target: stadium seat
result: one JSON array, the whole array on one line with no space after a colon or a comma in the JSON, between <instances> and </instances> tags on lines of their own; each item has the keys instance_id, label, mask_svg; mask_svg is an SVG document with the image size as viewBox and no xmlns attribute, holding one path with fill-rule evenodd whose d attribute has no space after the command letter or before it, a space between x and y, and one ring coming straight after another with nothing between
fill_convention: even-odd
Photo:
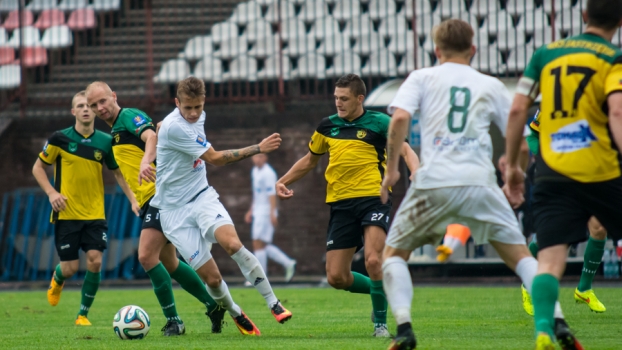
<instances>
[{"instance_id":1,"label":"stadium seat","mask_svg":"<svg viewBox=\"0 0 622 350\"><path fill-rule=\"evenodd\" d=\"M20 27L19 11L15 10L10 12L7 17L3 25L3 27L10 31L14 30ZM34 23L34 16L32 12L28 10L22 10L22 18L21 27L30 26Z\"/></svg>"},{"instance_id":2,"label":"stadium seat","mask_svg":"<svg viewBox=\"0 0 622 350\"><path fill-rule=\"evenodd\" d=\"M213 45L212 41L211 36L195 36L189 40L186 44L183 54L183 58L190 60L198 60L206 56L210 56L213 51Z\"/></svg>"},{"instance_id":3,"label":"stadium seat","mask_svg":"<svg viewBox=\"0 0 622 350\"><path fill-rule=\"evenodd\" d=\"M507 30L510 28L514 28L514 20L512 16L508 12L504 10L500 10L500 11L492 13L488 15L486 23L481 27L488 31L492 35L496 34L499 31L503 30Z\"/></svg>"},{"instance_id":4,"label":"stadium seat","mask_svg":"<svg viewBox=\"0 0 622 350\"><path fill-rule=\"evenodd\" d=\"M307 35L305 25L303 22L295 18L292 18L281 23L280 34L282 40L287 41L291 39L293 40L297 40L297 38L303 37Z\"/></svg>"},{"instance_id":5,"label":"stadium seat","mask_svg":"<svg viewBox=\"0 0 622 350\"><path fill-rule=\"evenodd\" d=\"M298 78L315 78L324 79L326 76L326 62L324 57L320 55L314 53L310 53L304 56L303 56L298 59L297 69L292 72L292 76Z\"/></svg>"},{"instance_id":6,"label":"stadium seat","mask_svg":"<svg viewBox=\"0 0 622 350\"><path fill-rule=\"evenodd\" d=\"M248 42L246 36L240 36L238 37L230 38L227 40L220 43L220 48L213 53L213 56L222 59L230 59L241 55L245 55L248 49Z\"/></svg>"},{"instance_id":7,"label":"stadium seat","mask_svg":"<svg viewBox=\"0 0 622 350\"><path fill-rule=\"evenodd\" d=\"M302 56L315 51L316 45L316 41L314 37L310 35L306 35L293 39L293 38L288 41L287 46L283 50L284 54L290 57L297 57Z\"/></svg>"},{"instance_id":8,"label":"stadium seat","mask_svg":"<svg viewBox=\"0 0 622 350\"><path fill-rule=\"evenodd\" d=\"M473 57L471 61L471 65L476 69L484 73L497 74L501 74L506 72L506 67L503 63L502 57L497 47L493 45L494 46L483 47L479 49Z\"/></svg>"},{"instance_id":9,"label":"stadium seat","mask_svg":"<svg viewBox=\"0 0 622 350\"><path fill-rule=\"evenodd\" d=\"M354 53L350 52L345 52L333 58L333 65L326 72L326 76L331 77L339 77L345 74L351 73L360 75L361 71L361 60L360 56Z\"/></svg>"},{"instance_id":10,"label":"stadium seat","mask_svg":"<svg viewBox=\"0 0 622 350\"><path fill-rule=\"evenodd\" d=\"M118 11L120 8L120 0L93 0L93 9L98 12Z\"/></svg>"},{"instance_id":11,"label":"stadium seat","mask_svg":"<svg viewBox=\"0 0 622 350\"><path fill-rule=\"evenodd\" d=\"M562 38L560 31L556 28L554 35L551 27L549 27L544 30L534 33L529 43L532 46L536 49L541 46L545 45Z\"/></svg>"},{"instance_id":12,"label":"stadium seat","mask_svg":"<svg viewBox=\"0 0 622 350\"><path fill-rule=\"evenodd\" d=\"M0 46L0 65L5 65L13 63L15 60L15 49L8 47L4 47Z\"/></svg>"},{"instance_id":13,"label":"stadium seat","mask_svg":"<svg viewBox=\"0 0 622 350\"><path fill-rule=\"evenodd\" d=\"M19 9L19 1L21 0L0 0L0 12L4 12L4 13L13 11Z\"/></svg>"},{"instance_id":14,"label":"stadium seat","mask_svg":"<svg viewBox=\"0 0 622 350\"><path fill-rule=\"evenodd\" d=\"M345 21L360 15L361 13L361 8L359 0L344 0L337 2L332 12L332 16L339 21Z\"/></svg>"},{"instance_id":15,"label":"stadium seat","mask_svg":"<svg viewBox=\"0 0 622 350\"><path fill-rule=\"evenodd\" d=\"M274 36L266 37L259 39L248 52L249 56L257 58L263 58L275 55L279 52L279 39L275 34Z\"/></svg>"},{"instance_id":16,"label":"stadium seat","mask_svg":"<svg viewBox=\"0 0 622 350\"><path fill-rule=\"evenodd\" d=\"M270 23L263 19L259 19L248 23L244 32L244 35L249 43L253 43L260 39L272 36L272 27Z\"/></svg>"},{"instance_id":17,"label":"stadium seat","mask_svg":"<svg viewBox=\"0 0 622 350\"><path fill-rule=\"evenodd\" d=\"M64 25L65 23L65 16L64 12L58 9L52 9L50 10L45 10L40 13L36 21L33 26L41 30L44 30L53 26Z\"/></svg>"},{"instance_id":18,"label":"stadium seat","mask_svg":"<svg viewBox=\"0 0 622 350\"><path fill-rule=\"evenodd\" d=\"M95 11L91 8L84 8L75 10L71 13L67 22L67 26L74 31L79 31L83 30L92 29L97 26L97 18L95 15Z\"/></svg>"},{"instance_id":19,"label":"stadium seat","mask_svg":"<svg viewBox=\"0 0 622 350\"><path fill-rule=\"evenodd\" d=\"M48 59L47 50L43 47L37 46L39 47L27 47L23 48L22 52L23 56L20 59L23 63L24 66L29 68L31 67L44 66L48 64Z\"/></svg>"},{"instance_id":20,"label":"stadium seat","mask_svg":"<svg viewBox=\"0 0 622 350\"><path fill-rule=\"evenodd\" d=\"M244 55L238 57L231 61L229 68L229 72L223 73L223 79L229 81L235 81L239 80L250 81L257 81L257 63L256 59Z\"/></svg>"},{"instance_id":21,"label":"stadium seat","mask_svg":"<svg viewBox=\"0 0 622 350\"><path fill-rule=\"evenodd\" d=\"M0 67L0 89L10 89L15 88L20 86L21 82L21 67L18 65L6 65Z\"/></svg>"},{"instance_id":22,"label":"stadium seat","mask_svg":"<svg viewBox=\"0 0 622 350\"><path fill-rule=\"evenodd\" d=\"M361 73L364 76L370 76L393 77L397 76L397 66L395 56L385 48L373 52L370 56L365 66L362 68Z\"/></svg>"},{"instance_id":23,"label":"stadium seat","mask_svg":"<svg viewBox=\"0 0 622 350\"><path fill-rule=\"evenodd\" d=\"M282 76L284 80L289 80L291 76L291 67L289 59L287 56L282 56L282 58L278 55L274 55L269 57L265 60L263 70L258 71L257 75L259 79L278 79L281 75L281 71L279 68L279 62L281 62L282 70Z\"/></svg>"},{"instance_id":24,"label":"stadium seat","mask_svg":"<svg viewBox=\"0 0 622 350\"><path fill-rule=\"evenodd\" d=\"M261 10L261 6L257 2L253 1L247 2L242 2L238 4L229 20L230 21L237 24L242 25L258 19L262 16Z\"/></svg>"},{"instance_id":25,"label":"stadium seat","mask_svg":"<svg viewBox=\"0 0 622 350\"><path fill-rule=\"evenodd\" d=\"M432 6L431 6L429 1L424 0L422 1L408 1L404 3L404 7L402 11L405 15L408 20L412 20L414 12L418 16L430 16L433 12ZM415 9L413 11L413 4L415 5Z\"/></svg>"},{"instance_id":26,"label":"stadium seat","mask_svg":"<svg viewBox=\"0 0 622 350\"><path fill-rule=\"evenodd\" d=\"M61 0L58 6L58 9L65 11L72 11L86 8L88 4L88 0Z\"/></svg>"},{"instance_id":27,"label":"stadium seat","mask_svg":"<svg viewBox=\"0 0 622 350\"><path fill-rule=\"evenodd\" d=\"M415 69L415 51L408 51L401 61L397 69L398 74L402 75L406 75ZM432 66L430 55L424 50L419 49L416 56L417 60L417 69L428 67Z\"/></svg>"},{"instance_id":28,"label":"stadium seat","mask_svg":"<svg viewBox=\"0 0 622 350\"><path fill-rule=\"evenodd\" d=\"M57 0L32 0L25 8L31 11L38 12L51 9L55 9L57 6Z\"/></svg>"},{"instance_id":29,"label":"stadium seat","mask_svg":"<svg viewBox=\"0 0 622 350\"><path fill-rule=\"evenodd\" d=\"M501 30L497 33L496 40L499 50L504 51L513 50L520 46L524 46L526 43L525 33L521 30L518 30L514 28L510 28Z\"/></svg>"},{"instance_id":30,"label":"stadium seat","mask_svg":"<svg viewBox=\"0 0 622 350\"><path fill-rule=\"evenodd\" d=\"M473 43L476 47L480 47L487 46L490 44L490 37L488 31L484 28L480 28L479 30L475 30L474 32Z\"/></svg>"},{"instance_id":31,"label":"stadium seat","mask_svg":"<svg viewBox=\"0 0 622 350\"><path fill-rule=\"evenodd\" d=\"M464 0L440 0L437 4L436 12L440 14L442 18L456 17L460 14L464 12L468 12L469 9L466 5Z\"/></svg>"},{"instance_id":32,"label":"stadium seat","mask_svg":"<svg viewBox=\"0 0 622 350\"><path fill-rule=\"evenodd\" d=\"M525 69L526 65L529 61L535 50L532 46L528 45L526 46L519 46L515 49L511 50L508 56L507 61L507 68L508 72L513 73L522 73Z\"/></svg>"},{"instance_id":33,"label":"stadium seat","mask_svg":"<svg viewBox=\"0 0 622 350\"><path fill-rule=\"evenodd\" d=\"M226 21L224 22L219 22L214 24L211 28L211 33L212 41L216 44L234 37L238 37L239 33L238 27L235 23Z\"/></svg>"},{"instance_id":34,"label":"stadium seat","mask_svg":"<svg viewBox=\"0 0 622 350\"><path fill-rule=\"evenodd\" d=\"M22 28L18 28L14 30L10 40L7 44L10 47L19 48L20 44L20 33L23 29L23 45L21 46L27 47L40 46L40 33L38 29L31 26L29 26Z\"/></svg>"},{"instance_id":35,"label":"stadium seat","mask_svg":"<svg viewBox=\"0 0 622 350\"><path fill-rule=\"evenodd\" d=\"M566 9L556 13L555 18L555 22L556 28L558 28L564 32L570 32L571 35L579 34L585 25L584 25L581 12L579 8L575 7L576 8ZM576 30L578 27L579 31Z\"/></svg>"},{"instance_id":36,"label":"stadium seat","mask_svg":"<svg viewBox=\"0 0 622 350\"><path fill-rule=\"evenodd\" d=\"M296 17L296 13L295 8L293 3L286 1L281 1L280 6L280 21L283 22ZM268 22L273 23L278 23L279 19L279 13L277 12L278 4L277 2L273 2L268 8L266 13L264 17Z\"/></svg>"},{"instance_id":37,"label":"stadium seat","mask_svg":"<svg viewBox=\"0 0 622 350\"><path fill-rule=\"evenodd\" d=\"M416 19L417 35L420 37L425 37L431 35L434 26L440 24L442 20L440 15L436 14L431 15L433 16L427 15L417 15Z\"/></svg>"},{"instance_id":38,"label":"stadium seat","mask_svg":"<svg viewBox=\"0 0 622 350\"><path fill-rule=\"evenodd\" d=\"M222 67L222 60L218 59L211 56L205 56L198 62L195 68L194 72L194 76L204 81L209 82L213 82L217 83L222 81L223 68Z\"/></svg>"},{"instance_id":39,"label":"stadium seat","mask_svg":"<svg viewBox=\"0 0 622 350\"><path fill-rule=\"evenodd\" d=\"M162 66L158 74L154 79L154 82L159 83L169 84L173 84L190 76L190 68L188 62L182 59L172 59L165 62Z\"/></svg>"},{"instance_id":40,"label":"stadium seat","mask_svg":"<svg viewBox=\"0 0 622 350\"><path fill-rule=\"evenodd\" d=\"M337 20L332 17L328 16L316 20L311 30L310 34L317 39L321 39L327 36L332 36L340 33L339 24Z\"/></svg>"},{"instance_id":41,"label":"stadium seat","mask_svg":"<svg viewBox=\"0 0 622 350\"><path fill-rule=\"evenodd\" d=\"M8 35L6 29L2 27L0 27L0 47L5 46L7 46L8 40Z\"/></svg>"},{"instance_id":42,"label":"stadium seat","mask_svg":"<svg viewBox=\"0 0 622 350\"><path fill-rule=\"evenodd\" d=\"M551 14L553 9L553 1L554 1L555 13L558 13L562 11L567 10L572 8L572 1L564 0L563 0L547 0L543 1L543 7L544 11L548 14Z\"/></svg>"},{"instance_id":43,"label":"stadium seat","mask_svg":"<svg viewBox=\"0 0 622 350\"><path fill-rule=\"evenodd\" d=\"M536 7L534 0L508 0L505 7L508 13L515 16L524 14L528 12L533 12ZM551 0L546 0L549 1Z\"/></svg>"},{"instance_id":44,"label":"stadium seat","mask_svg":"<svg viewBox=\"0 0 622 350\"><path fill-rule=\"evenodd\" d=\"M369 17L373 20L378 20L382 19L386 17L395 15L397 7L394 0L371 0L368 5Z\"/></svg>"},{"instance_id":45,"label":"stadium seat","mask_svg":"<svg viewBox=\"0 0 622 350\"><path fill-rule=\"evenodd\" d=\"M41 45L46 48L49 49L63 48L71 46L73 43L73 36L71 30L68 26L64 25L54 26L49 28L45 31L41 40Z\"/></svg>"},{"instance_id":46,"label":"stadium seat","mask_svg":"<svg viewBox=\"0 0 622 350\"><path fill-rule=\"evenodd\" d=\"M399 55L407 53L413 51L416 44L418 45L418 39L415 39L414 32L410 31L405 32L397 33L391 36L390 41L388 46L388 50L393 53Z\"/></svg>"},{"instance_id":47,"label":"stadium seat","mask_svg":"<svg viewBox=\"0 0 622 350\"><path fill-rule=\"evenodd\" d=\"M521 17L517 25L517 29L522 29L528 34L532 34L536 32L541 32L546 29L550 27L548 16L542 9L537 9L534 11L525 13Z\"/></svg>"},{"instance_id":48,"label":"stadium seat","mask_svg":"<svg viewBox=\"0 0 622 350\"><path fill-rule=\"evenodd\" d=\"M328 6L325 2L321 1L313 0L306 0L302 5L301 10L297 18L307 23L315 22L315 20L329 16L329 11Z\"/></svg>"},{"instance_id":49,"label":"stadium seat","mask_svg":"<svg viewBox=\"0 0 622 350\"><path fill-rule=\"evenodd\" d=\"M362 35L357 38L355 43L351 51L363 56L367 56L374 52L385 48L385 43L384 39L377 33L368 33L370 34Z\"/></svg>"},{"instance_id":50,"label":"stadium seat","mask_svg":"<svg viewBox=\"0 0 622 350\"><path fill-rule=\"evenodd\" d=\"M350 50L351 47L350 42L350 38L340 33L336 33L335 35L325 37L322 41L319 46L316 50L316 53L321 54L325 56L334 56Z\"/></svg>"},{"instance_id":51,"label":"stadium seat","mask_svg":"<svg viewBox=\"0 0 622 350\"><path fill-rule=\"evenodd\" d=\"M398 33L402 32L406 32L408 29L408 25L406 21L405 17L397 15L393 16L385 17L381 22L378 31L383 37L387 38Z\"/></svg>"},{"instance_id":52,"label":"stadium seat","mask_svg":"<svg viewBox=\"0 0 622 350\"><path fill-rule=\"evenodd\" d=\"M473 30L477 31L479 29L480 25L480 21L477 16L468 12L461 12L461 13L453 15L448 18L453 18L460 19L470 24L473 29ZM482 19L482 23L486 24L486 19Z\"/></svg>"},{"instance_id":53,"label":"stadium seat","mask_svg":"<svg viewBox=\"0 0 622 350\"><path fill-rule=\"evenodd\" d=\"M344 33L350 37L353 38L371 34L372 33L377 33L374 29L373 23L371 19L368 15L362 15L351 19L347 21L344 29Z\"/></svg>"},{"instance_id":54,"label":"stadium seat","mask_svg":"<svg viewBox=\"0 0 622 350\"><path fill-rule=\"evenodd\" d=\"M473 2L470 9L470 13L475 15L481 18L486 17L490 17L489 14L494 14L502 9L501 4L498 0L473 0Z\"/></svg>"},{"instance_id":55,"label":"stadium seat","mask_svg":"<svg viewBox=\"0 0 622 350\"><path fill-rule=\"evenodd\" d=\"M616 46L620 47L622 42L621 33L619 29L618 29L612 38L612 44L616 45Z\"/></svg>"}]
</instances>

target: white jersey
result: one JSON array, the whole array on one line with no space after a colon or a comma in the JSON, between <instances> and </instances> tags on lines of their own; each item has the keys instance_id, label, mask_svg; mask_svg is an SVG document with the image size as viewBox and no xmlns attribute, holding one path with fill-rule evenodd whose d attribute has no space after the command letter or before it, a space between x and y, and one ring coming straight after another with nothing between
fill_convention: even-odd
<instances>
[{"instance_id":1,"label":"white jersey","mask_svg":"<svg viewBox=\"0 0 622 350\"><path fill-rule=\"evenodd\" d=\"M163 121L158 133L158 138L156 162L156 193L151 202L151 206L164 210L171 210L181 207L196 198L197 194L208 187L205 162L198 158L211 147L205 136L204 128L205 118L205 112L203 112L199 120L195 123L189 123L181 115L178 109L174 109ZM216 198L216 191L208 191Z\"/></svg>"},{"instance_id":2,"label":"white jersey","mask_svg":"<svg viewBox=\"0 0 622 350\"><path fill-rule=\"evenodd\" d=\"M492 145L489 129L491 122L495 123L505 136L511 100L510 94L502 82L495 78L487 76L466 65L451 63L445 63L439 66L413 71L399 89L388 110L391 115L398 107L413 115L416 111L420 113L421 141L421 166L417 171L414 185L418 188L432 188L462 186L496 186L495 170L492 163Z\"/></svg>"},{"instance_id":3,"label":"white jersey","mask_svg":"<svg viewBox=\"0 0 622 350\"><path fill-rule=\"evenodd\" d=\"M251 172L253 195L253 210L252 212L253 216L262 215L270 215L270 196L276 195L275 187L277 179L277 175L273 168L269 164L265 164L262 168L254 167Z\"/></svg>"}]
</instances>

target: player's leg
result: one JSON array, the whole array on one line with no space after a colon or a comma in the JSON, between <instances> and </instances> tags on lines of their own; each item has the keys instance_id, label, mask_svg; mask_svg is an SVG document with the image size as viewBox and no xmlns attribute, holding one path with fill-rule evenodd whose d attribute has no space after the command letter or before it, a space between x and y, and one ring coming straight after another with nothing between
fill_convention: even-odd
<instances>
[{"instance_id":1,"label":"player's leg","mask_svg":"<svg viewBox=\"0 0 622 350\"><path fill-rule=\"evenodd\" d=\"M579 284L575 291L574 296L577 303L586 303L593 312L605 312L606 308L599 300L596 296L592 288L592 281L601 263L604 254L604 250L607 238L607 232L596 218L592 216L588 223L588 229L590 234L584 254L584 263Z\"/></svg>"},{"instance_id":2,"label":"player's leg","mask_svg":"<svg viewBox=\"0 0 622 350\"><path fill-rule=\"evenodd\" d=\"M88 313L93 303L100 284L101 278L102 251L95 249L86 250L86 257L87 269L81 291L81 299L80 308L76 320L76 325L86 326L90 326L91 324L88 319Z\"/></svg>"},{"instance_id":3,"label":"player's leg","mask_svg":"<svg viewBox=\"0 0 622 350\"><path fill-rule=\"evenodd\" d=\"M352 259L356 251L357 247L351 247L353 248L333 249L326 252L326 273L328 283L334 288L348 291L352 293L370 294L371 288L371 284L369 278L356 272L352 272L351 269Z\"/></svg>"},{"instance_id":4,"label":"player's leg","mask_svg":"<svg viewBox=\"0 0 622 350\"><path fill-rule=\"evenodd\" d=\"M251 235L253 248L253 252L259 261L263 269L267 274L267 264L268 258L266 250L265 252L266 241L264 237L266 235L265 228L267 222L270 222L263 216L258 215L253 218L251 226Z\"/></svg>"},{"instance_id":5,"label":"player's leg","mask_svg":"<svg viewBox=\"0 0 622 350\"><path fill-rule=\"evenodd\" d=\"M81 221L69 220L58 220L55 224L54 229L55 247L60 258L60 262L56 267L51 280L47 293L47 298L50 305L55 307L59 302L65 280L73 276L77 271L79 267L80 234L82 227Z\"/></svg>"},{"instance_id":6,"label":"player's leg","mask_svg":"<svg viewBox=\"0 0 622 350\"><path fill-rule=\"evenodd\" d=\"M369 225L364 227L365 251L365 266L370 278L370 294L374 316L374 328L375 326L374 336L379 337L390 337L386 323L386 318L388 303L384 291L382 277L382 256L385 244L386 236L386 231L383 227Z\"/></svg>"}]
</instances>

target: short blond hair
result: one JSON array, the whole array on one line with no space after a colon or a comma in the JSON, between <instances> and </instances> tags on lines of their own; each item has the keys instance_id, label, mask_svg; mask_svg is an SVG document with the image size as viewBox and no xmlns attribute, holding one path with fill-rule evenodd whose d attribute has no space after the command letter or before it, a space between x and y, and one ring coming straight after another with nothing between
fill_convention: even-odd
<instances>
[{"instance_id":1,"label":"short blond hair","mask_svg":"<svg viewBox=\"0 0 622 350\"><path fill-rule=\"evenodd\" d=\"M449 19L442 22L438 25L434 27L433 36L434 43L439 49L449 56L457 55L461 55L469 53L472 46L474 32L470 24L462 20L456 19Z\"/></svg>"},{"instance_id":2,"label":"short blond hair","mask_svg":"<svg viewBox=\"0 0 622 350\"><path fill-rule=\"evenodd\" d=\"M75 99L80 96L86 98L86 89L75 94L72 99L72 108L76 107L75 106Z\"/></svg>"},{"instance_id":3,"label":"short blond hair","mask_svg":"<svg viewBox=\"0 0 622 350\"><path fill-rule=\"evenodd\" d=\"M91 89L96 88L101 88L106 92L109 94L112 94L112 91L108 84L102 81L94 81L86 87L85 92L85 94L89 92Z\"/></svg>"},{"instance_id":4,"label":"short blond hair","mask_svg":"<svg viewBox=\"0 0 622 350\"><path fill-rule=\"evenodd\" d=\"M202 97L205 97L206 93L205 85L203 81L195 77L191 76L178 82L177 87L176 97L180 100L182 96L190 99L194 99Z\"/></svg>"}]
</instances>

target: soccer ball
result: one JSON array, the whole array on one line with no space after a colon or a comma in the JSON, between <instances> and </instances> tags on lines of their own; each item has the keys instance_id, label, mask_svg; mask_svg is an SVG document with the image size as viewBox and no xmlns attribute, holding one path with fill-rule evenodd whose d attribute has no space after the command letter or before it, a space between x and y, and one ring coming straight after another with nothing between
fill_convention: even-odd
<instances>
[{"instance_id":1,"label":"soccer ball","mask_svg":"<svg viewBox=\"0 0 622 350\"><path fill-rule=\"evenodd\" d=\"M116 314L113 321L113 329L116 335L121 339L141 339L147 336L150 328L150 320L148 314L143 309L138 306L133 305L129 305L121 308Z\"/></svg>"}]
</instances>

